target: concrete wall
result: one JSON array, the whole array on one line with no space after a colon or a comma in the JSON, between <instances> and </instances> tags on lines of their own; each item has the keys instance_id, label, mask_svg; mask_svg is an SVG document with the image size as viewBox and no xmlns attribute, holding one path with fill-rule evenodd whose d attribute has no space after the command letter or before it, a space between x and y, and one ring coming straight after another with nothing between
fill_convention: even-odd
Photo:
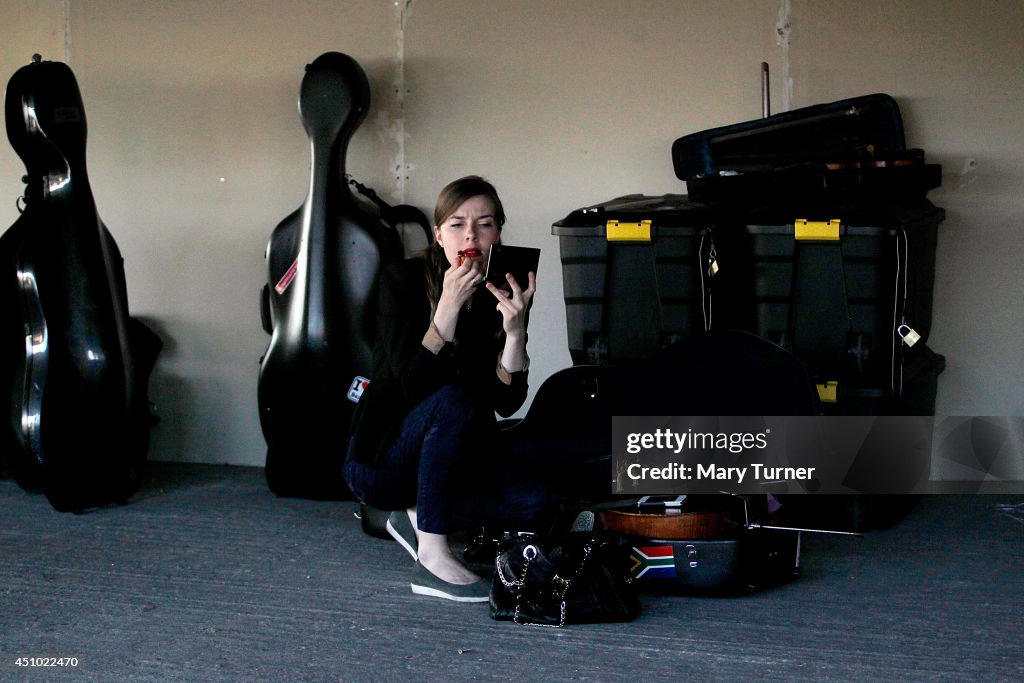
<instances>
[{"instance_id":1,"label":"concrete wall","mask_svg":"<svg viewBox=\"0 0 1024 683\"><path fill-rule=\"evenodd\" d=\"M482 173L498 185L509 215L505 240L544 248L530 344L533 386L569 363L557 243L550 225L574 208L630 193L686 192L671 170L670 144L684 133L760 117L759 63L770 62L774 112L872 92L888 92L900 102L910 143L944 166L944 185L929 196L949 213L941 229L931 346L949 359L940 383L940 415L1024 415L1024 311L1019 275L1024 255L1024 47L1024 4L1015 2L783 0L646 0L640 3L605 0L352 0L348 2L1 0L2 73L9 75L35 53L69 63L79 80L89 122L89 172L99 211L124 252L132 312L148 321L167 342L150 390L163 419L153 436L153 459L261 465L265 454L255 405L258 360L268 341L260 326L257 294L265 278L263 251L273 225L301 204L308 185L309 150L295 107L304 65L326 50L346 52L361 62L373 86L373 108L350 146L347 170L390 200L410 202L429 212L442 185L465 173ZM14 222L23 166L9 145L1 145L0 227Z\"/></svg>"}]
</instances>

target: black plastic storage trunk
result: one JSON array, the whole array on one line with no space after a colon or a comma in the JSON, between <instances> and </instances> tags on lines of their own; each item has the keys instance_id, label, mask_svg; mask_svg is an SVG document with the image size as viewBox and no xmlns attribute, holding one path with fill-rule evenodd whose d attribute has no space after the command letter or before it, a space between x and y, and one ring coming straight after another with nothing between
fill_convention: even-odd
<instances>
[{"instance_id":1,"label":"black plastic storage trunk","mask_svg":"<svg viewBox=\"0 0 1024 683\"><path fill-rule=\"evenodd\" d=\"M930 331L937 228L946 214L923 198L900 204L810 205L781 204L756 208L695 204L684 195L659 196L629 195L573 212L551 229L560 242L570 352L575 364L606 364L646 357L679 338L707 329L738 329L751 332L793 351L806 365L819 390L824 412L928 414L933 409L935 376L943 369L942 357L931 353L925 345ZM916 395L913 406L892 401L903 395Z\"/></svg>"},{"instance_id":2,"label":"black plastic storage trunk","mask_svg":"<svg viewBox=\"0 0 1024 683\"><path fill-rule=\"evenodd\" d=\"M574 211L553 226L552 231L559 239L570 353L574 364L604 364L645 358L670 343L705 328L703 275L710 253L715 212L687 201L684 195L647 196L631 195Z\"/></svg>"},{"instance_id":3,"label":"black plastic storage trunk","mask_svg":"<svg viewBox=\"0 0 1024 683\"><path fill-rule=\"evenodd\" d=\"M882 409L871 403L902 395L906 360L924 353L931 326L937 227L946 214L925 199L908 204L810 207L771 207L752 210L745 215L742 229L749 242L753 332L791 350L807 364L826 405L846 398L844 412L892 412L896 406ZM853 409L855 401L867 402L861 409ZM725 305L744 306L745 302L729 302Z\"/></svg>"}]
</instances>

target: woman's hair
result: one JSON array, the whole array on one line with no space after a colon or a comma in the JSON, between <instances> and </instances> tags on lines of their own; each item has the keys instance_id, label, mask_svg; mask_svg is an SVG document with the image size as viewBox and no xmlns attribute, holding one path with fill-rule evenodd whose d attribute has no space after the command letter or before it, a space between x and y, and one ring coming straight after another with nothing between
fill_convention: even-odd
<instances>
[{"instance_id":1,"label":"woman's hair","mask_svg":"<svg viewBox=\"0 0 1024 683\"><path fill-rule=\"evenodd\" d=\"M473 175L455 180L443 188L438 197L434 212L434 226L440 226L466 201L472 197L481 196L487 197L493 203L495 220L500 232L505 222L505 215L502 203L493 185L481 177ZM444 271L450 266L442 248L435 239L424 252L426 263L426 286L432 313L441 295Z\"/></svg>"},{"instance_id":2,"label":"woman's hair","mask_svg":"<svg viewBox=\"0 0 1024 683\"><path fill-rule=\"evenodd\" d=\"M493 185L479 176L472 175L461 178L450 183L440 192L434 211L434 225L439 226L448 218L467 200L476 196L484 196L490 199L494 206L495 218L499 229L504 225L505 217L502 204Z\"/></svg>"}]
</instances>

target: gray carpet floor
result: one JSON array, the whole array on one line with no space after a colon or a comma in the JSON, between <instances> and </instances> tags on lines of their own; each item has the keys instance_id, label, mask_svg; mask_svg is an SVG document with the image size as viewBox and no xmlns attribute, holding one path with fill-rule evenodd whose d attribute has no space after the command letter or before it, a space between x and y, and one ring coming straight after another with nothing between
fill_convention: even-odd
<instances>
[{"instance_id":1,"label":"gray carpet floor","mask_svg":"<svg viewBox=\"0 0 1024 683\"><path fill-rule=\"evenodd\" d=\"M348 504L274 498L257 468L155 464L142 490L128 503L74 515L54 512L44 497L25 493L12 481L0 480L0 681L455 681L476 680L571 681L837 680L1024 681L1024 498L999 496L936 496L925 498L895 527L854 537L804 535L801 577L782 586L733 597L644 593L642 615L633 623L573 626L559 630L491 621L486 604L462 605L412 595L408 582L412 562L396 543L364 535ZM17 666L20 657L75 657L78 666L58 668Z\"/></svg>"}]
</instances>

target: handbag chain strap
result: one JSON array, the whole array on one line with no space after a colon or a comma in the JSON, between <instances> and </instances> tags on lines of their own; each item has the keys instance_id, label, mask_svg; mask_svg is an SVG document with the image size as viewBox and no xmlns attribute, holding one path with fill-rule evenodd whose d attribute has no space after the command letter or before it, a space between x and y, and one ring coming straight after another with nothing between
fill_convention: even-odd
<instances>
[{"instance_id":1,"label":"handbag chain strap","mask_svg":"<svg viewBox=\"0 0 1024 683\"><path fill-rule=\"evenodd\" d=\"M564 627L566 622L566 594L573 583L580 575L592 551L591 543L587 543L584 547L584 554L573 576L568 579L564 579L556 574L553 578L553 583L561 589L556 594L560 602L560 619L559 624L542 624L534 622L524 622L520 620L521 605L525 591L527 577L530 564L537 554L538 550L532 544L524 547L523 552L525 560L520 580L508 581L501 570L500 563L496 563L499 579L506 588L518 588L516 592L516 604L513 622L523 625L547 626L554 628Z\"/></svg>"}]
</instances>

